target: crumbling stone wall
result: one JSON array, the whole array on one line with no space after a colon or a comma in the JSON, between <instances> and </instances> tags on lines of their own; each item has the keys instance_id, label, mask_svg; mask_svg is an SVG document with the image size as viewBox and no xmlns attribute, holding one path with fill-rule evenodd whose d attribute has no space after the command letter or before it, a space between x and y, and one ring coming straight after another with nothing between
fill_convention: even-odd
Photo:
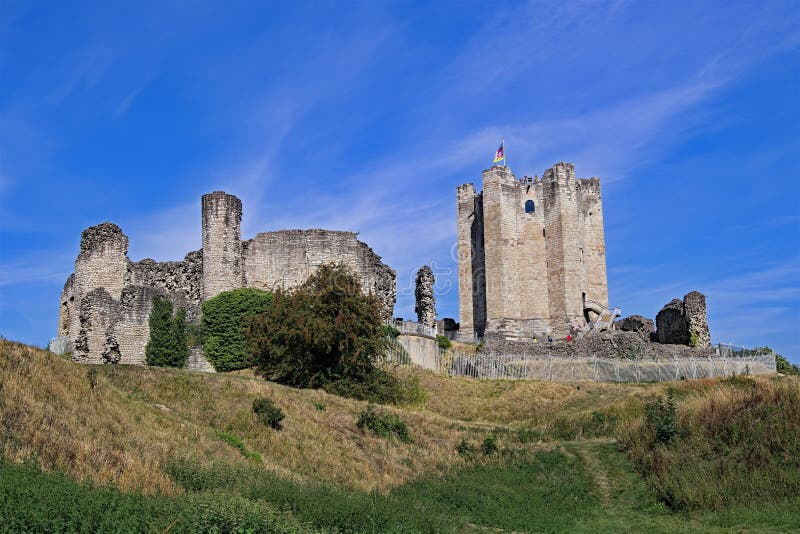
<instances>
[{"instance_id":1,"label":"crumbling stone wall","mask_svg":"<svg viewBox=\"0 0 800 534\"><path fill-rule=\"evenodd\" d=\"M112 363L145 364L144 349L149 338L149 317L154 296L158 295L171 301L175 309L185 308L188 321L199 322L203 300L226 290L247 287L266 289L295 286L303 282L319 265L338 261L350 267L361 279L363 291L379 296L385 319L391 317L396 297L396 274L366 244L358 240L354 233L322 230L291 230L258 234L253 240L240 241L241 200L222 191L202 196L202 229L204 249L187 254L182 261L158 262L148 258L134 263L127 258L128 239L118 226L107 222L86 229L82 234L80 252L75 263L75 271L67 280L60 296L58 333L62 341L55 345L73 353L73 360L85 363ZM199 369L207 368L195 349L191 365Z\"/></svg>"},{"instance_id":2,"label":"crumbling stone wall","mask_svg":"<svg viewBox=\"0 0 800 534\"><path fill-rule=\"evenodd\" d=\"M296 287L302 283L320 266L327 263L342 263L351 269L359 277L364 293L377 295L382 304L382 314L385 319L391 318L396 298L396 275L369 246L358 240L353 232L312 229L308 230L287 230L260 233L242 245L244 261L244 286L267 290Z\"/></svg>"},{"instance_id":3,"label":"crumbling stone wall","mask_svg":"<svg viewBox=\"0 0 800 534\"><path fill-rule=\"evenodd\" d=\"M418 270L415 282L415 311L418 317L418 322L427 326L436 327L436 316L434 290L435 280L432 269L426 265Z\"/></svg>"},{"instance_id":4,"label":"crumbling stone wall","mask_svg":"<svg viewBox=\"0 0 800 534\"><path fill-rule=\"evenodd\" d=\"M703 294L697 291L693 291L684 296L684 300L674 299L666 304L656 316L657 338L660 343L669 344L693 345L699 347L710 347L710 334L707 322L706 311L706 300Z\"/></svg>"},{"instance_id":5,"label":"crumbling stone wall","mask_svg":"<svg viewBox=\"0 0 800 534\"><path fill-rule=\"evenodd\" d=\"M186 309L188 321L197 323L200 319L202 296L203 251L192 251L186 255L183 261L177 262L156 262L151 259L144 259L138 262L130 262L126 278L126 285L138 286L154 288L171 301L175 309Z\"/></svg>"},{"instance_id":6,"label":"crumbling stone wall","mask_svg":"<svg viewBox=\"0 0 800 534\"><path fill-rule=\"evenodd\" d=\"M647 341L652 341L655 333L655 325L653 320L639 315L632 315L615 322L615 327L620 330L637 333L643 339Z\"/></svg>"}]
</instances>

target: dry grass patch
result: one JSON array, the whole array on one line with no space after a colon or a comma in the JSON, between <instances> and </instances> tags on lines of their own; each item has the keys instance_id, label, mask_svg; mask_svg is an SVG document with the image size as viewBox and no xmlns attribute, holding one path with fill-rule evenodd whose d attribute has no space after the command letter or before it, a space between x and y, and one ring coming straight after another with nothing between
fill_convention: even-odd
<instances>
[{"instance_id":1,"label":"dry grass patch","mask_svg":"<svg viewBox=\"0 0 800 534\"><path fill-rule=\"evenodd\" d=\"M146 492L174 492L176 488L160 468L164 460L177 454L186 453L200 457L234 458L234 453L219 446L218 440L205 429L157 407L136 402L109 386L102 373L98 374L96 387L92 391L87 374L92 367L76 364L45 351L0 339L0 446L4 457L17 461L30 460L38 462L44 469L62 471L81 481L90 480L99 484L111 483L125 490L141 489Z\"/></svg>"},{"instance_id":2,"label":"dry grass patch","mask_svg":"<svg viewBox=\"0 0 800 534\"><path fill-rule=\"evenodd\" d=\"M106 380L120 391L142 402L167 406L179 417L236 436L242 440L248 449L261 455L265 467L282 476L301 481L323 481L365 490L387 490L422 473L437 472L460 461L455 449L462 432L458 425L431 414L410 412L388 407L383 410L397 412L408 425L413 441L408 444L376 437L356 429L356 422L366 403L334 396L319 390L301 390L242 376L208 375L178 371L107 367L102 370ZM280 431L270 430L260 423L252 410L253 399L260 396L269 398L287 414Z\"/></svg>"},{"instance_id":3,"label":"dry grass patch","mask_svg":"<svg viewBox=\"0 0 800 534\"><path fill-rule=\"evenodd\" d=\"M386 491L419 475L439 473L463 462L454 450L464 431L459 425L434 414L408 412L389 407L385 410L398 412L408 425L413 441L408 444L376 437L356 429L356 419L367 403L332 396L322 391L294 389L245 376L214 375L156 368L80 365L42 350L6 341L0 341L0 444L3 456L15 461L34 460L47 470L61 470L76 479L112 484L124 490L140 490L150 493L178 491L164 469L174 459L187 459L206 465L220 460L237 463L258 463L224 441L220 433L230 434L242 442L246 451L256 452L262 458L259 467L300 482L315 481L333 483L357 489ZM256 396L270 397L287 414L280 432L265 427L251 410ZM90 387L89 369L95 369L95 390Z\"/></svg>"}]
</instances>

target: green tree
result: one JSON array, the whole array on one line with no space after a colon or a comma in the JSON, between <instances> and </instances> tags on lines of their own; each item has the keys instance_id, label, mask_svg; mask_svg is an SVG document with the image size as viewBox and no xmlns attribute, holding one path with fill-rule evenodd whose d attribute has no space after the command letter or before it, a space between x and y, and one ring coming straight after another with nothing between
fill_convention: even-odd
<instances>
[{"instance_id":1,"label":"green tree","mask_svg":"<svg viewBox=\"0 0 800 534\"><path fill-rule=\"evenodd\" d=\"M173 316L173 307L171 301L154 295L152 309L149 319L150 337L145 348L146 364L153 366L184 367L188 356L188 349L186 340L185 321L185 310L181 309Z\"/></svg>"},{"instance_id":2,"label":"green tree","mask_svg":"<svg viewBox=\"0 0 800 534\"><path fill-rule=\"evenodd\" d=\"M202 331L204 355L214 366L217 371L230 371L250 367L252 363L248 353L245 332L250 318L268 309L273 299L272 293L252 288L243 288L222 293L204 302L202 308Z\"/></svg>"},{"instance_id":3,"label":"green tree","mask_svg":"<svg viewBox=\"0 0 800 534\"><path fill-rule=\"evenodd\" d=\"M269 309L252 320L247 333L248 345L259 374L267 379L296 387L333 387L336 393L360 398L381 397L386 390L397 390L397 379L375 366L385 355L387 339L380 313L380 305L375 296L363 294L356 276L342 264L322 265L304 284L292 291L279 290L275 293L273 304Z\"/></svg>"},{"instance_id":4,"label":"green tree","mask_svg":"<svg viewBox=\"0 0 800 534\"><path fill-rule=\"evenodd\" d=\"M784 357L776 353L776 369L778 373L788 375L800 375L800 366L791 363Z\"/></svg>"}]
</instances>

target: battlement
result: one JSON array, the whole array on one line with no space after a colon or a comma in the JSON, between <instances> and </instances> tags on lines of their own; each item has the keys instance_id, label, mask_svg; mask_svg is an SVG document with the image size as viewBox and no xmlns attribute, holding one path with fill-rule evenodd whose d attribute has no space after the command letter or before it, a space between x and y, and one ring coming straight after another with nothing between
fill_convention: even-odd
<instances>
[{"instance_id":1,"label":"battlement","mask_svg":"<svg viewBox=\"0 0 800 534\"><path fill-rule=\"evenodd\" d=\"M600 182L599 178L593 177L591 178L579 178L576 182L576 189L579 191L600 194Z\"/></svg>"}]
</instances>

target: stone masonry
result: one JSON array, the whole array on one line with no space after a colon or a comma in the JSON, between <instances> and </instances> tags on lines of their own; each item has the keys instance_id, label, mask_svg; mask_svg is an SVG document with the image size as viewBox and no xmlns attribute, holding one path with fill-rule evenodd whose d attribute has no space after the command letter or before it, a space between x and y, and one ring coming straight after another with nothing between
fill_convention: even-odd
<instances>
[{"instance_id":1,"label":"stone masonry","mask_svg":"<svg viewBox=\"0 0 800 534\"><path fill-rule=\"evenodd\" d=\"M608 295L601 191L599 178L576 179L572 163L558 163L544 173L543 177L516 179L508 167L494 166L483 172L483 192L477 193L473 184L465 184L457 187L457 233L458 237L460 340L471 341L481 338L522 341L574 333L595 317L598 309L608 308Z\"/></svg>"},{"instance_id":2,"label":"stone masonry","mask_svg":"<svg viewBox=\"0 0 800 534\"><path fill-rule=\"evenodd\" d=\"M358 240L355 233L323 230L288 230L260 233L250 240L241 241L242 203L237 197L218 191L202 197L202 250L189 252L182 261L158 262L148 258L134 263L127 257L128 239L118 226L107 222L85 229L81 237L80 252L75 263L75 271L66 280L60 299L57 346L65 352L72 352L74 361L85 363L117 363L142 365L145 361L144 348L149 338L149 319L154 295L158 295L171 301L175 309L186 309L188 321L199 322L202 302L224 291L244 287L255 287L261 289L290 288L299 285L323 263L340 262L351 268L360 279L364 292L374 294L380 298L384 318L391 318L396 296L396 275L369 246ZM207 364L195 348L188 363L192 369L208 370Z\"/></svg>"},{"instance_id":3,"label":"stone masonry","mask_svg":"<svg viewBox=\"0 0 800 534\"><path fill-rule=\"evenodd\" d=\"M418 322L427 326L436 328L436 314L434 292L435 279L432 270L429 266L426 265L419 269L416 275L415 288L415 301L416 299L415 311L418 317Z\"/></svg>"},{"instance_id":4,"label":"stone masonry","mask_svg":"<svg viewBox=\"0 0 800 534\"><path fill-rule=\"evenodd\" d=\"M703 348L711 345L706 309L706 298L701 292L693 291L684 296L684 300L674 299L665 305L656 317L656 336L659 343L689 345Z\"/></svg>"}]
</instances>

